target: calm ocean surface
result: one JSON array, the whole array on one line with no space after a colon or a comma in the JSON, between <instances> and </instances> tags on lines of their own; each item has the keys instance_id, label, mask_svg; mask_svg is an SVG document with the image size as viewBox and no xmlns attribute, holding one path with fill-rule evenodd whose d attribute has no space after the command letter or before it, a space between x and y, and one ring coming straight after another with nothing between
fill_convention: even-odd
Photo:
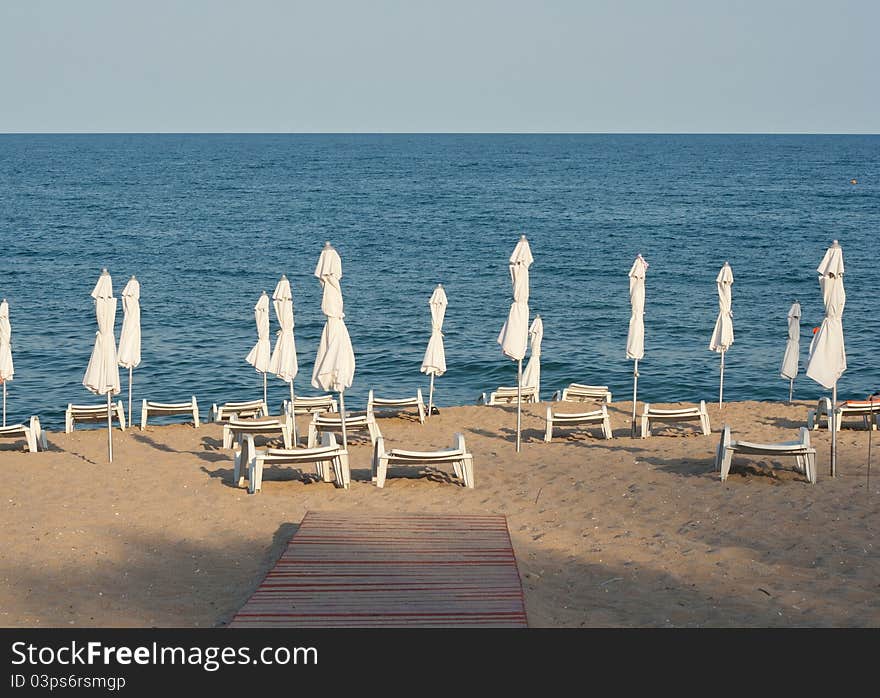
<instances>
[{"instance_id":1,"label":"calm ocean surface","mask_svg":"<svg viewBox=\"0 0 880 698\"><path fill-rule=\"evenodd\" d=\"M821 323L823 307L815 270L831 239L839 238L845 254L847 303L843 319L849 368L840 381L840 396L861 396L880 388L880 328L876 257L880 235L880 136L517 135L0 135L0 296L9 299L16 375L9 385L9 418L14 422L36 413L49 428L61 428L67 402L101 402L81 385L96 330L91 291L102 267L109 268L119 300L116 329L122 325L121 290L132 273L141 281L143 361L135 371L135 399L183 400L195 393L205 413L212 402L261 397L262 379L243 359L256 340L252 306L286 272L293 288L300 373L296 392L311 395L311 370L323 322L315 264L325 239L332 241L342 256L346 318L358 364L346 407L362 408L369 387L387 396L405 395L429 383L419 369L431 328L427 300L438 281L450 297L444 328L448 372L436 382L438 405L472 403L483 390L515 383L516 365L502 356L496 339L512 300L506 261L521 233L528 234L535 260L531 270L531 312L543 317L542 397L572 381L609 384L618 400L631 396L632 363L624 358L629 316L628 269L639 251L647 258L646 357L640 364L640 398L653 401L717 399L719 356L707 349L719 306L714 279L725 259L732 265L735 343L726 356L725 399L785 400L789 384L778 373L786 341L786 314L793 299L802 302L802 368L813 327ZM795 383L795 398L815 398L824 392L802 374ZM287 395L287 385L270 376L272 409ZM272 342L278 322L272 312Z\"/></svg>"}]
</instances>

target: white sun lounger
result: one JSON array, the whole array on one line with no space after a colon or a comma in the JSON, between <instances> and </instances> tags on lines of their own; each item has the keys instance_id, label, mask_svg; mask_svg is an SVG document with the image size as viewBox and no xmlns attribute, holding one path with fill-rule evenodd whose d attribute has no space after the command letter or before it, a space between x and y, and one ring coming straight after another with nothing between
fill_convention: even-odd
<instances>
[{"instance_id":1,"label":"white sun lounger","mask_svg":"<svg viewBox=\"0 0 880 698\"><path fill-rule=\"evenodd\" d=\"M394 466L422 464L429 465L452 465L455 474L462 482L465 487L474 488L473 461L472 454L467 452L464 437L461 433L457 433L454 438L454 442L451 448L434 451L411 451L399 449L385 450L383 437L379 436L375 443L372 464L372 478L378 488L384 488L388 468Z\"/></svg>"},{"instance_id":2,"label":"white sun lounger","mask_svg":"<svg viewBox=\"0 0 880 698\"><path fill-rule=\"evenodd\" d=\"M190 402L170 403L166 403L151 401L145 399L142 401L141 420L140 430L146 429L149 415L178 415L183 414L192 416L194 427L199 428L200 424L198 407L196 397L192 396Z\"/></svg>"},{"instance_id":3,"label":"white sun lounger","mask_svg":"<svg viewBox=\"0 0 880 698\"><path fill-rule=\"evenodd\" d=\"M415 397L395 399L375 397L373 389L370 389L368 396L367 409L375 413L376 409L390 409L399 410L411 407L415 407L418 411L420 424L424 424L426 412L426 409L420 388L418 388Z\"/></svg>"},{"instance_id":4,"label":"white sun lounger","mask_svg":"<svg viewBox=\"0 0 880 698\"><path fill-rule=\"evenodd\" d=\"M269 435L282 436L284 447L288 449L293 448L292 435L292 417L288 416L281 417L267 417L251 419L243 419L233 416L223 426L223 448L230 448L240 443L243 436L248 434L253 435Z\"/></svg>"},{"instance_id":5,"label":"white sun lounger","mask_svg":"<svg viewBox=\"0 0 880 698\"><path fill-rule=\"evenodd\" d=\"M517 403L517 387L501 386L487 397L486 393L482 393L478 400L478 404L495 405L508 405ZM527 387L523 386L521 390L522 404L539 402L538 389L534 386Z\"/></svg>"},{"instance_id":6,"label":"white sun lounger","mask_svg":"<svg viewBox=\"0 0 880 698\"><path fill-rule=\"evenodd\" d=\"M70 403L67 407L65 414L65 433L72 433L77 422L89 421L90 422L102 422L106 423L108 419L108 407L106 403L97 405L77 405ZM122 431L125 431L126 425L125 412L123 406L122 401L118 401L110 406L111 419L115 416Z\"/></svg>"},{"instance_id":7,"label":"white sun lounger","mask_svg":"<svg viewBox=\"0 0 880 698\"><path fill-rule=\"evenodd\" d=\"M8 425L4 427L0 427L0 438L17 439L24 438L29 452L33 453L41 450L46 451L48 446L45 433L41 428L39 417L35 415L30 417L29 424L22 424Z\"/></svg>"},{"instance_id":8,"label":"white sun lounger","mask_svg":"<svg viewBox=\"0 0 880 698\"><path fill-rule=\"evenodd\" d=\"M871 430L876 430L880 424L880 398L876 398L873 403L869 400L848 400L838 404L835 422L838 432L841 428L843 420L849 418L861 418L863 424L866 429L870 426ZM832 410L832 404L830 398L823 397L818 400L817 409L808 411L807 428L811 430L816 430L820 428L823 417L826 422L827 430L831 430L831 421L829 417Z\"/></svg>"},{"instance_id":9,"label":"white sun lounger","mask_svg":"<svg viewBox=\"0 0 880 698\"><path fill-rule=\"evenodd\" d=\"M263 400L258 399L254 400L237 402L228 402L218 406L216 403L212 405L209 415L209 421L216 422L228 421L231 416L238 416L239 418L260 417L265 417L269 415L268 405Z\"/></svg>"},{"instance_id":10,"label":"white sun lounger","mask_svg":"<svg viewBox=\"0 0 880 698\"><path fill-rule=\"evenodd\" d=\"M336 441L333 433L324 433L321 446L303 449L256 449L252 434L245 434L242 441L242 447L234 454L234 465L233 480L240 488L244 483L244 471L246 466L249 493L253 494L261 489L263 470L266 465L290 465L299 466L311 464L315 466L317 474L326 482L330 482L330 471L332 467L337 487L350 488L350 471L348 453Z\"/></svg>"},{"instance_id":11,"label":"white sun lounger","mask_svg":"<svg viewBox=\"0 0 880 698\"><path fill-rule=\"evenodd\" d=\"M561 391L557 391L552 395L552 400L568 402L592 402L601 401L607 403L612 402L612 393L607 386L594 386L572 383Z\"/></svg>"},{"instance_id":12,"label":"white sun lounger","mask_svg":"<svg viewBox=\"0 0 880 698\"><path fill-rule=\"evenodd\" d=\"M310 448L317 446L319 435L327 431L336 431L341 432L342 424L340 413L314 413L312 420L309 425L308 444ZM375 444L376 440L381 434L373 412L369 409L365 414L347 415L345 421L346 433L367 430L370 436L371 443Z\"/></svg>"},{"instance_id":13,"label":"white sun lounger","mask_svg":"<svg viewBox=\"0 0 880 698\"><path fill-rule=\"evenodd\" d=\"M572 427L592 425L599 425L605 438L610 440L613 436L606 404L603 403L600 409L588 412L572 413L555 412L552 405L547 405L546 420L545 442L551 442L554 427Z\"/></svg>"},{"instance_id":14,"label":"white sun lounger","mask_svg":"<svg viewBox=\"0 0 880 698\"><path fill-rule=\"evenodd\" d=\"M715 468L720 471L721 481L725 481L728 476L733 454L761 455L774 457L785 456L792 456L796 458L796 470L804 474L811 484L816 483L816 450L810 446L809 430L805 427L800 427L800 440L786 442L766 444L732 440L729 426L725 425L723 429L715 460Z\"/></svg>"},{"instance_id":15,"label":"white sun lounger","mask_svg":"<svg viewBox=\"0 0 880 698\"><path fill-rule=\"evenodd\" d=\"M693 407L663 409L654 407L649 403L645 403L641 419L641 438L646 438L652 435L650 425L652 421L667 421L678 422L692 420L699 421L703 435L711 435L711 430L705 401L701 400L700 405Z\"/></svg>"},{"instance_id":16,"label":"white sun lounger","mask_svg":"<svg viewBox=\"0 0 880 698\"><path fill-rule=\"evenodd\" d=\"M294 406L296 415L308 414L312 414L316 412L338 412L337 400L331 395L308 396L295 396ZM290 400L286 399L282 402L281 413L286 414L289 407Z\"/></svg>"}]
</instances>

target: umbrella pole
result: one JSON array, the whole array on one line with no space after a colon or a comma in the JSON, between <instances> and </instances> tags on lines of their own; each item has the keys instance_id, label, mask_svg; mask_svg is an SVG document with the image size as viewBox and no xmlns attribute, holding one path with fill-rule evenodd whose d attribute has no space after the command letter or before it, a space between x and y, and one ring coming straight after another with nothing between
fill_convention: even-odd
<instances>
[{"instance_id":1,"label":"umbrella pole","mask_svg":"<svg viewBox=\"0 0 880 698\"><path fill-rule=\"evenodd\" d=\"M517 416L516 439L516 451L520 453L521 447L521 393L522 371L522 358L518 362L517 400Z\"/></svg>"},{"instance_id":2,"label":"umbrella pole","mask_svg":"<svg viewBox=\"0 0 880 698\"><path fill-rule=\"evenodd\" d=\"M633 375L633 405L632 410L631 433L631 438L636 438L636 424L637 402L637 393L638 369L638 359L635 359Z\"/></svg>"},{"instance_id":3,"label":"umbrella pole","mask_svg":"<svg viewBox=\"0 0 880 698\"><path fill-rule=\"evenodd\" d=\"M344 391L339 391L340 405L340 409L341 423L343 443L343 449L347 451L347 437L345 423L344 393Z\"/></svg>"},{"instance_id":4,"label":"umbrella pole","mask_svg":"<svg viewBox=\"0 0 880 698\"><path fill-rule=\"evenodd\" d=\"M837 423L836 417L837 399L837 386L835 381L832 391L832 408L831 415L829 415L832 436L831 443L831 471L830 473L832 477L836 477L836 469Z\"/></svg>"},{"instance_id":5,"label":"umbrella pole","mask_svg":"<svg viewBox=\"0 0 880 698\"><path fill-rule=\"evenodd\" d=\"M263 401L268 410L267 393L267 376L266 372L263 372L263 389L264 399Z\"/></svg>"},{"instance_id":6,"label":"umbrella pole","mask_svg":"<svg viewBox=\"0 0 880 698\"><path fill-rule=\"evenodd\" d=\"M790 380L790 387L789 399L788 401L790 405L792 403L793 393L793 384L794 380L792 377Z\"/></svg>"},{"instance_id":7,"label":"umbrella pole","mask_svg":"<svg viewBox=\"0 0 880 698\"><path fill-rule=\"evenodd\" d=\"M290 386L290 411L292 422L292 435L294 447L298 446L298 441L295 410L295 401L293 381L292 379L289 384Z\"/></svg>"},{"instance_id":8,"label":"umbrella pole","mask_svg":"<svg viewBox=\"0 0 880 698\"><path fill-rule=\"evenodd\" d=\"M428 416L432 415L433 403L434 381L435 375L433 372L431 375L429 394Z\"/></svg>"},{"instance_id":9,"label":"umbrella pole","mask_svg":"<svg viewBox=\"0 0 880 698\"><path fill-rule=\"evenodd\" d=\"M3 426L6 427L6 416L7 394L7 387L5 379L3 382Z\"/></svg>"},{"instance_id":10,"label":"umbrella pole","mask_svg":"<svg viewBox=\"0 0 880 698\"><path fill-rule=\"evenodd\" d=\"M724 357L725 353L723 349L721 352L720 379L719 392L719 408L723 406L723 389L724 367Z\"/></svg>"},{"instance_id":11,"label":"umbrella pole","mask_svg":"<svg viewBox=\"0 0 880 698\"><path fill-rule=\"evenodd\" d=\"M132 387L133 367L129 366L129 385L128 408L128 425L131 429L132 421Z\"/></svg>"},{"instance_id":12,"label":"umbrella pole","mask_svg":"<svg viewBox=\"0 0 880 698\"><path fill-rule=\"evenodd\" d=\"M112 462L113 458L112 449L112 422L111 399L111 394L108 390L107 395L107 406L108 428L108 444L109 462L113 463Z\"/></svg>"}]
</instances>

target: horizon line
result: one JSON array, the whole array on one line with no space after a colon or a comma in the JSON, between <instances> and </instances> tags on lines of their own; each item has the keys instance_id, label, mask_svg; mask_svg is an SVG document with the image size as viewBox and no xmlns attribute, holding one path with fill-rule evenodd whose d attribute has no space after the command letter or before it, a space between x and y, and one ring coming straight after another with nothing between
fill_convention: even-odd
<instances>
[{"instance_id":1,"label":"horizon line","mask_svg":"<svg viewBox=\"0 0 880 698\"><path fill-rule=\"evenodd\" d=\"M0 136L23 135L363 135L367 136L388 135L508 135L516 136L533 135L593 136L598 135L655 135L659 136L700 135L741 136L752 135L775 136L805 136L809 135L824 136L877 136L880 132L843 131L838 132L826 131L0 131Z\"/></svg>"}]
</instances>

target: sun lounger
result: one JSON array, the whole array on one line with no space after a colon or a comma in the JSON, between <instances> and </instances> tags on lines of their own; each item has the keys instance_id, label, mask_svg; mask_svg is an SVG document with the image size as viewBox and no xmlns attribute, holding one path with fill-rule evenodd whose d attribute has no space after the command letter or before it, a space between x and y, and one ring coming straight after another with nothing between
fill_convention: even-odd
<instances>
[{"instance_id":1,"label":"sun lounger","mask_svg":"<svg viewBox=\"0 0 880 698\"><path fill-rule=\"evenodd\" d=\"M517 403L517 386L512 387L502 386L488 396L483 392L478 400L478 404L497 405L508 405ZM522 404L539 402L538 389L534 386L529 387L523 386L521 392Z\"/></svg>"},{"instance_id":2,"label":"sun lounger","mask_svg":"<svg viewBox=\"0 0 880 698\"><path fill-rule=\"evenodd\" d=\"M237 402L228 402L222 405L213 404L209 414L209 421L216 422L228 421L230 417L234 415L240 418L259 417L265 417L269 415L268 407L265 401L258 399L256 400Z\"/></svg>"},{"instance_id":3,"label":"sun lounger","mask_svg":"<svg viewBox=\"0 0 880 698\"><path fill-rule=\"evenodd\" d=\"M572 383L561 391L557 391L552 395L552 400L568 402L595 402L597 401L609 403L612 401L612 394L607 386L594 386Z\"/></svg>"},{"instance_id":4,"label":"sun lounger","mask_svg":"<svg viewBox=\"0 0 880 698\"><path fill-rule=\"evenodd\" d=\"M29 452L33 453L41 450L46 451L48 447L45 432L41 429L40 420L35 414L30 419L28 424L17 424L0 427L0 438L15 439L19 439L24 438Z\"/></svg>"},{"instance_id":5,"label":"sun lounger","mask_svg":"<svg viewBox=\"0 0 880 698\"><path fill-rule=\"evenodd\" d=\"M149 415L178 415L183 414L192 416L194 427L199 428L200 424L198 407L196 397L192 396L190 402L170 403L164 403L146 400L142 400L141 421L141 430L146 429Z\"/></svg>"},{"instance_id":6,"label":"sun lounger","mask_svg":"<svg viewBox=\"0 0 880 698\"><path fill-rule=\"evenodd\" d=\"M317 446L319 435L327 431L341 432L342 425L340 413L314 413L312 420L309 425L308 440L308 446L311 448ZM346 415L345 424L347 433L366 430L370 436L371 443L375 444L376 440L381 434L373 412L369 409L366 413L355 415Z\"/></svg>"},{"instance_id":7,"label":"sun lounger","mask_svg":"<svg viewBox=\"0 0 880 698\"><path fill-rule=\"evenodd\" d=\"M65 433L72 433L77 422L89 421L90 422L102 422L106 423L108 419L108 407L106 403L97 405L75 405L71 403L68 406L65 413ZM126 430L126 419L122 401L118 401L110 406L111 416L111 420L115 416L122 431Z\"/></svg>"},{"instance_id":8,"label":"sun lounger","mask_svg":"<svg viewBox=\"0 0 880 698\"><path fill-rule=\"evenodd\" d=\"M835 422L838 431L840 431L844 419L851 418L861 418L863 424L866 429L870 426L871 430L876 430L880 424L880 398L876 398L873 402L869 400L850 400L838 403ZM831 399L823 397L818 400L817 409L808 411L807 428L811 430L818 430L824 417L829 432L831 428L830 416L832 409Z\"/></svg>"},{"instance_id":9,"label":"sun lounger","mask_svg":"<svg viewBox=\"0 0 880 698\"><path fill-rule=\"evenodd\" d=\"M307 414L312 414L316 412L338 412L338 406L337 401L331 394L326 395L310 396L295 396L294 406L296 415ZM281 412L283 415L287 413L290 401L286 399L282 403Z\"/></svg>"},{"instance_id":10,"label":"sun lounger","mask_svg":"<svg viewBox=\"0 0 880 698\"><path fill-rule=\"evenodd\" d=\"M606 404L602 404L600 409L588 412L574 413L566 413L555 411L552 405L547 405L545 442L551 442L554 427L572 427L592 425L599 425L605 438L610 440L613 436Z\"/></svg>"},{"instance_id":11,"label":"sun lounger","mask_svg":"<svg viewBox=\"0 0 880 698\"><path fill-rule=\"evenodd\" d=\"M348 489L350 485L350 471L348 453L336 441L333 433L324 433L321 445L315 448L297 449L256 449L252 434L244 434L241 447L234 455L234 465L233 480L240 488L244 483L244 471L247 470L248 490L252 495L261 489L263 471L266 465L315 465L317 475L326 482L330 482L330 471L332 467L337 487Z\"/></svg>"},{"instance_id":12,"label":"sun lounger","mask_svg":"<svg viewBox=\"0 0 880 698\"><path fill-rule=\"evenodd\" d=\"M421 390L417 389L415 397L395 399L375 397L373 389L370 389L367 402L368 410L375 413L376 409L390 409L399 410L411 407L415 407L418 411L420 424L424 424L426 412L426 408L422 396Z\"/></svg>"},{"instance_id":13,"label":"sun lounger","mask_svg":"<svg viewBox=\"0 0 880 698\"><path fill-rule=\"evenodd\" d=\"M800 439L796 441L766 444L732 440L729 425L724 425L721 438L716 455L715 464L716 470L720 470L721 481L725 481L728 476L731 464L732 456L736 454L761 455L774 457L785 456L792 456L796 458L796 469L805 475L808 481L813 485L816 481L816 450L810 446L809 430L805 427L800 428Z\"/></svg>"},{"instance_id":14,"label":"sun lounger","mask_svg":"<svg viewBox=\"0 0 880 698\"><path fill-rule=\"evenodd\" d=\"M692 420L699 421L703 435L711 435L709 418L705 402L701 400L699 407L691 407L664 409L652 407L650 403L645 403L641 419L641 438L651 437L651 421L667 421L678 422Z\"/></svg>"},{"instance_id":15,"label":"sun lounger","mask_svg":"<svg viewBox=\"0 0 880 698\"><path fill-rule=\"evenodd\" d=\"M251 419L243 419L233 416L223 426L223 448L230 448L239 443L244 435L267 435L282 436L285 448L293 448L292 433L292 417L288 415L283 417L266 417Z\"/></svg>"},{"instance_id":16,"label":"sun lounger","mask_svg":"<svg viewBox=\"0 0 880 698\"><path fill-rule=\"evenodd\" d=\"M456 475L466 488L474 488L473 461L472 454L467 452L463 435L457 432L454 438L454 442L452 448L426 452L395 449L386 452L383 437L379 436L375 442L372 466L372 472L373 480L379 488L384 487L388 468L394 466L402 466L419 464L432 465L451 465Z\"/></svg>"}]
</instances>

